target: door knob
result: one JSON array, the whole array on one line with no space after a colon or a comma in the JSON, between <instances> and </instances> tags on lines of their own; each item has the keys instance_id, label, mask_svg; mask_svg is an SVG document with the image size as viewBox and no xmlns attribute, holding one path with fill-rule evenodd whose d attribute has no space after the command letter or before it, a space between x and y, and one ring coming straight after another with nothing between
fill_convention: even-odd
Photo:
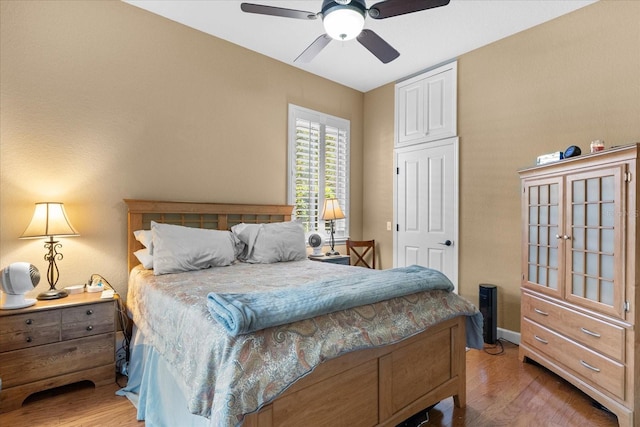
<instances>
[{"instance_id":1,"label":"door knob","mask_svg":"<svg viewBox=\"0 0 640 427\"><path fill-rule=\"evenodd\" d=\"M452 245L452 241L451 240L447 240L444 242L439 242L439 244L447 246L451 246Z\"/></svg>"}]
</instances>

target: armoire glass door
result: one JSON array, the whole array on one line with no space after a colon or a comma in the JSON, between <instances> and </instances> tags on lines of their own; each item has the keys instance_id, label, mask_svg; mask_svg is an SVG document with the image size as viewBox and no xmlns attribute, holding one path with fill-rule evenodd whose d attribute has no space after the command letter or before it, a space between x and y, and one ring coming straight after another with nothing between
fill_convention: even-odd
<instances>
[{"instance_id":1,"label":"armoire glass door","mask_svg":"<svg viewBox=\"0 0 640 427\"><path fill-rule=\"evenodd\" d=\"M527 202L526 208L528 225L527 238L527 276L525 282L536 285L535 289L552 294L560 294L561 286L561 267L559 246L561 239L562 200L562 181L559 177L557 179L532 182L524 189L528 194L526 198Z\"/></svg>"},{"instance_id":2,"label":"armoire glass door","mask_svg":"<svg viewBox=\"0 0 640 427\"><path fill-rule=\"evenodd\" d=\"M568 265L571 269L567 273L567 300L578 299L581 304L587 303L596 309L614 314L622 315L622 278L621 263L616 261L622 256L622 240L621 223L623 194L622 169L618 167L609 169L589 172L567 177L567 194L570 205L567 215L567 223L571 225L571 244L568 248Z\"/></svg>"}]
</instances>

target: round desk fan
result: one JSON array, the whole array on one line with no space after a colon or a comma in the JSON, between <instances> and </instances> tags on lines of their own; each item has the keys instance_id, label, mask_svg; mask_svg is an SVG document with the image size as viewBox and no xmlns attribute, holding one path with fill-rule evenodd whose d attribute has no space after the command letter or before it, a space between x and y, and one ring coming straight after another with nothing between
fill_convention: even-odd
<instances>
[{"instance_id":1,"label":"round desk fan","mask_svg":"<svg viewBox=\"0 0 640 427\"><path fill-rule=\"evenodd\" d=\"M40 274L38 269L32 264L25 262L15 262L0 271L0 288L5 295L3 300L0 305L0 309L16 309L28 307L36 303L36 299L25 298L25 294L32 289L36 287L40 280Z\"/></svg>"},{"instance_id":2,"label":"round desk fan","mask_svg":"<svg viewBox=\"0 0 640 427\"><path fill-rule=\"evenodd\" d=\"M323 238L318 232L313 232L308 235L308 242L309 246L313 249L313 253L309 256L318 257L323 256L322 250L323 242Z\"/></svg>"}]
</instances>

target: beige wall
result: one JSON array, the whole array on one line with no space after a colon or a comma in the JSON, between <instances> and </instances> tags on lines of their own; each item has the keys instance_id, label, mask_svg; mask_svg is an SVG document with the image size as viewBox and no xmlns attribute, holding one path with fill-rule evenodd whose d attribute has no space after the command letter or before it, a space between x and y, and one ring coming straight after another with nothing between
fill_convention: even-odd
<instances>
[{"instance_id":1,"label":"beige wall","mask_svg":"<svg viewBox=\"0 0 640 427\"><path fill-rule=\"evenodd\" d=\"M288 102L351 119L352 198L350 223L356 235L361 231L362 194L363 94L165 19L119 1L2 1L0 35L1 144L0 149L0 268L14 261L29 261L45 272L43 240L18 240L27 225L36 201L63 201L80 237L62 239L64 259L59 262L61 286L85 282L92 272L103 274L120 292L126 290L126 210L122 198L251 203L286 203L287 107ZM36 291L47 288L44 278Z\"/></svg>"},{"instance_id":2,"label":"beige wall","mask_svg":"<svg viewBox=\"0 0 640 427\"><path fill-rule=\"evenodd\" d=\"M0 266L25 259L46 271L41 240L18 240L28 222L35 201L63 200L81 237L64 239L61 284L83 283L93 271L103 274L120 290L126 289L125 212L122 198L150 198L200 201L286 203L286 105L290 102L352 120L351 235L377 239L381 268L392 267L392 233L385 229L393 214L393 83L362 94L119 2L1 2L0 25ZM574 143L586 151L590 140L601 137L609 145L640 141L640 1L603 1L459 57L458 95L461 174L460 179L460 293L475 302L479 282L499 285L499 327L519 331L520 219L518 169L532 164L538 154L563 149Z\"/></svg>"},{"instance_id":3,"label":"beige wall","mask_svg":"<svg viewBox=\"0 0 640 427\"><path fill-rule=\"evenodd\" d=\"M476 303L478 299L478 283L490 283L499 286L498 327L519 331L520 237L520 190L517 169L532 165L539 154L561 150L573 144L588 152L591 139L604 139L607 147L640 141L640 2L619 0L600 2L461 56L458 60L458 133L460 137L460 254L459 287L461 294ZM393 102L393 89L387 86L365 94L365 159L374 159L374 165L364 162L364 232L391 245L393 241L387 232L380 231L379 216L369 213L370 206L380 207L387 213L392 207L392 176L390 172L393 140L386 132L393 123L393 111L388 104ZM392 251L385 249L383 263L388 266L392 261ZM383 170L378 170L376 161L383 158ZM379 135L368 128L380 129L383 133Z\"/></svg>"},{"instance_id":4,"label":"beige wall","mask_svg":"<svg viewBox=\"0 0 640 427\"><path fill-rule=\"evenodd\" d=\"M365 124L364 134L363 173L363 239L376 239L377 268L385 269L393 267L393 232L386 229L387 221L392 222L392 228L396 226L393 222L393 199L394 131L394 104L395 88L394 84L389 84L365 94L364 120Z\"/></svg>"}]
</instances>

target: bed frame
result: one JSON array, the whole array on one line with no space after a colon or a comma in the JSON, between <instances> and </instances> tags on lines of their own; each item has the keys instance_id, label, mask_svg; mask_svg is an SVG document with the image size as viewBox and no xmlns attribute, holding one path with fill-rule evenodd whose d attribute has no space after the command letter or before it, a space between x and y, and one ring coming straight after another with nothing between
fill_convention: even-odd
<instances>
[{"instance_id":1,"label":"bed frame","mask_svg":"<svg viewBox=\"0 0 640 427\"><path fill-rule=\"evenodd\" d=\"M246 416L242 427L277 427L308 425L359 426L395 426L415 414L449 397L453 397L455 406L464 407L466 403L466 378L465 355L466 351L465 316L459 316L434 326L415 336L393 345L349 353L321 364L312 373L298 381L275 400L256 413ZM128 260L129 270L139 263L132 253L142 247L133 236L133 230L148 229L152 221L204 228L225 230L238 223L264 223L290 220L293 209L291 205L257 205L169 202L125 199L128 209Z\"/></svg>"}]
</instances>

